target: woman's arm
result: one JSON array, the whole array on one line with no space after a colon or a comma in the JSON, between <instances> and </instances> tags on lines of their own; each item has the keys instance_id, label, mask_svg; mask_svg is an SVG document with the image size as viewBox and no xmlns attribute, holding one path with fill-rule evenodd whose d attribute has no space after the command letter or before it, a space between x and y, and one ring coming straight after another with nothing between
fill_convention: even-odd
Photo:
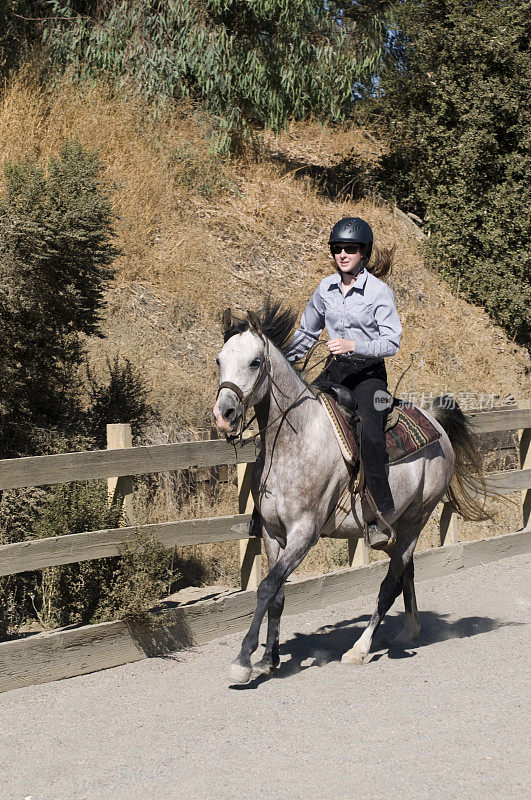
<instances>
[{"instance_id":1,"label":"woman's arm","mask_svg":"<svg viewBox=\"0 0 531 800\"><path fill-rule=\"evenodd\" d=\"M318 340L325 324L325 307L320 292L319 286L312 296L302 316L300 325L293 337L287 356L288 361L295 361L302 357Z\"/></svg>"}]
</instances>

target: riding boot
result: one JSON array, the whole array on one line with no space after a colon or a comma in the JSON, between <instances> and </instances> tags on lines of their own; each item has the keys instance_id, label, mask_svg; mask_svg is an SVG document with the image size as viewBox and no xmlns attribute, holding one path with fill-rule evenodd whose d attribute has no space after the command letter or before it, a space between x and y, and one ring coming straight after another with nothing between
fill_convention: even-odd
<instances>
[{"instance_id":1,"label":"riding boot","mask_svg":"<svg viewBox=\"0 0 531 800\"><path fill-rule=\"evenodd\" d=\"M385 370L382 365L380 372L376 368L374 376L369 370L362 374L348 376L341 385L333 383L329 391L347 413L347 418L364 459L365 479L367 488L377 506L383 514L390 513L395 510L386 473L386 451L384 427L387 412L375 403L375 393L386 394ZM376 550L386 549L390 539L389 531L375 519L368 526L368 537L370 546Z\"/></svg>"},{"instance_id":2,"label":"riding boot","mask_svg":"<svg viewBox=\"0 0 531 800\"><path fill-rule=\"evenodd\" d=\"M241 535L243 537L252 536L259 537L261 533L260 516L258 511L254 506L251 519L249 522L234 524L236 525L231 526L231 531Z\"/></svg>"}]
</instances>

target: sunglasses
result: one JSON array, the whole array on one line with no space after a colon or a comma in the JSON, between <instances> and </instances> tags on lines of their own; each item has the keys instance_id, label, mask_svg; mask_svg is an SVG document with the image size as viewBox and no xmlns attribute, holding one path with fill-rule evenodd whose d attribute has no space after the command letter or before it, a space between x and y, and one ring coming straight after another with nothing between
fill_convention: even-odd
<instances>
[{"instance_id":1,"label":"sunglasses","mask_svg":"<svg viewBox=\"0 0 531 800\"><path fill-rule=\"evenodd\" d=\"M333 254L338 255L344 250L347 255L352 255L361 251L361 247L355 244L351 245L341 245L332 245L331 248Z\"/></svg>"}]
</instances>

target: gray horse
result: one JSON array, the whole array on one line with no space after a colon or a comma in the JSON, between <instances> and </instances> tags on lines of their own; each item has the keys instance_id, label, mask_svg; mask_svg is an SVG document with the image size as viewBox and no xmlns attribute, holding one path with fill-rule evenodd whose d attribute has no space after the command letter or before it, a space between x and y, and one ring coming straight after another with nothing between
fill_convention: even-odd
<instances>
[{"instance_id":1,"label":"gray horse","mask_svg":"<svg viewBox=\"0 0 531 800\"><path fill-rule=\"evenodd\" d=\"M263 539L270 572L258 586L256 611L238 656L231 665L230 680L234 683L247 683L252 675L269 674L279 665L279 626L284 604L284 583L316 542L349 481L349 474L325 411L297 372L285 358L295 321L295 313L268 302L261 317L249 311L246 321L234 320L229 310L224 315L225 343L217 359L220 370L220 387L213 413L218 429L230 438L237 433L248 407L253 404L260 432L262 449L254 469L252 495L261 517ZM405 645L421 631L414 586L413 552L420 534L437 504L446 493L457 511L467 519L485 518L485 514L471 487L472 474L481 483L481 464L465 417L457 406L447 409L440 403L432 422L442 435L440 439L389 468L389 480L396 511L385 519L395 528L396 542L386 550L390 558L388 572L380 587L376 608L364 632L342 659L344 664L361 664L368 655L375 631L399 594L403 592L405 611L403 630L398 638ZM336 533L343 537L363 537L362 510L358 499ZM259 628L267 610L269 616L264 657L253 666L250 658L258 646Z\"/></svg>"}]
</instances>

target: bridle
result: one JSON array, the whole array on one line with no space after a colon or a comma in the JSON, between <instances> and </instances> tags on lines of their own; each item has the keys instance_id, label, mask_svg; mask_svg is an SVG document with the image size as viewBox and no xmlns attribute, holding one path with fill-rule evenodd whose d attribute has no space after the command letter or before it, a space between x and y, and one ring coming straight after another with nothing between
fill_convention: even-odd
<instances>
[{"instance_id":1,"label":"bridle","mask_svg":"<svg viewBox=\"0 0 531 800\"><path fill-rule=\"evenodd\" d=\"M235 445L236 441L243 446L243 434L256 418L255 413L250 420L246 423L246 416L249 404L249 400L258 386L264 374L267 374L271 381L279 388L272 377L269 353L269 341L266 337L259 335L264 345L265 357L251 389L246 393L237 385L230 381L223 381L218 388L217 397L219 397L221 390L225 388L234 392L242 404L242 413L240 419L239 430L231 435L226 434L227 440ZM262 431L249 438L252 440L256 439Z\"/></svg>"},{"instance_id":2,"label":"bridle","mask_svg":"<svg viewBox=\"0 0 531 800\"><path fill-rule=\"evenodd\" d=\"M250 426L256 418L255 413L248 422L245 421L250 399L264 374L267 374L272 384L286 399L290 397L284 393L272 376L269 352L269 341L267 337L259 335L264 344L265 356L261 367L251 389L245 395L242 389L231 381L224 381L218 386L217 398L224 387L234 392L242 404L242 410L239 431L226 438L234 444L237 440L242 446L243 434ZM292 409L307 390L307 385L302 390L285 410L281 409L277 399L272 395L281 413L255 434L245 441L255 440L276 422L284 416ZM309 360L316 347L325 343L319 341L311 348L306 357L303 368L303 372ZM313 369L327 359L329 355L310 367Z\"/></svg>"}]
</instances>

